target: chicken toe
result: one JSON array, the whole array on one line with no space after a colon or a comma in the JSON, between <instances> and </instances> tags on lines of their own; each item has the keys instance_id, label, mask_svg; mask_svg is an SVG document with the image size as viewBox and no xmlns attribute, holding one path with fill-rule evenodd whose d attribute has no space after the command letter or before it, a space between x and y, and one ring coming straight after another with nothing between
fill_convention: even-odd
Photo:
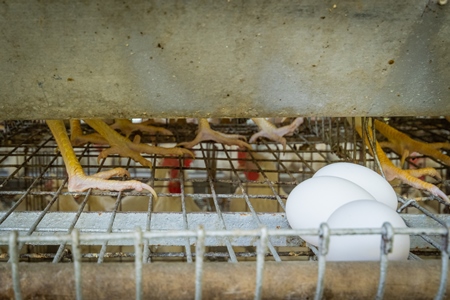
<instances>
[{"instance_id":1,"label":"chicken toe","mask_svg":"<svg viewBox=\"0 0 450 300\"><path fill-rule=\"evenodd\" d=\"M211 129L207 119L199 119L199 127L195 139L191 141L187 142L182 142L176 145L181 146L187 148L192 148L196 145L203 141L213 140L213 141L227 145L235 145L239 147L244 147L251 150L252 149L250 145L243 140L247 139L242 135L230 134L225 134Z\"/></svg>"},{"instance_id":2,"label":"chicken toe","mask_svg":"<svg viewBox=\"0 0 450 300\"><path fill-rule=\"evenodd\" d=\"M286 150L286 140L283 136L291 134L303 123L303 118L297 117L291 124L277 128L274 124L263 118L251 118L260 129L260 131L252 135L249 141L251 143L255 142L258 138L263 137L267 138L273 141L281 143L283 146L283 150Z\"/></svg>"},{"instance_id":3,"label":"chicken toe","mask_svg":"<svg viewBox=\"0 0 450 300\"><path fill-rule=\"evenodd\" d=\"M195 155L187 149L179 148L168 148L153 146L147 144L141 143L136 138L133 142L112 129L104 122L100 120L88 119L87 118L86 123L98 132L108 141L110 148L106 149L99 154L99 159L104 158L111 154L118 154L124 157L129 157L145 166L151 167L151 162L144 158L141 153L153 154L183 156L187 155L195 158Z\"/></svg>"},{"instance_id":4,"label":"chicken toe","mask_svg":"<svg viewBox=\"0 0 450 300\"><path fill-rule=\"evenodd\" d=\"M411 170L404 170L395 166L385 153L379 143L375 141L375 154L378 158L384 174L387 180L390 181L397 179L401 180L402 182L418 189L425 190L429 192L433 195L441 198L448 203L450 203L448 196L436 186L417 178L422 176L427 175L440 179L440 176L436 170L432 168L426 168ZM382 128L381 132L386 136L398 136L394 134L396 130L391 127L385 127L380 123L383 123L375 119L376 129ZM355 129L361 137L363 136L362 131L362 123L360 119L356 119L355 125ZM368 137L373 140L372 130L369 125L364 143L368 146L371 145ZM404 154L403 148L401 147L397 148L400 154ZM371 150L371 147L368 147L371 154L374 155ZM401 144L405 139L402 135ZM405 135L407 139L406 140L411 139ZM401 145L399 142L397 145Z\"/></svg>"}]
</instances>

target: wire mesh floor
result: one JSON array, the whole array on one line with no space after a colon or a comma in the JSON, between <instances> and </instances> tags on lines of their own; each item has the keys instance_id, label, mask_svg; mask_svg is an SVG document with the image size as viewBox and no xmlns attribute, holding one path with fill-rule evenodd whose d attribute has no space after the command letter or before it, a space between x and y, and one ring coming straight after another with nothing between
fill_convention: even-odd
<instances>
[{"instance_id":1,"label":"wire mesh floor","mask_svg":"<svg viewBox=\"0 0 450 300\"><path fill-rule=\"evenodd\" d=\"M76 261L77 254L85 262L134 261L141 257L143 262L162 261L197 261L199 237L205 229L207 233L202 242L205 248L199 253L208 261L238 261L263 259L268 261L317 260L321 255L318 249L301 240L296 231L291 231L285 216L285 202L290 191L299 183L311 177L321 167L336 161L348 161L362 164L376 170L376 165L347 120L338 118L309 119L291 136L287 137L287 148L264 139L253 145L255 151L250 152L231 146L205 141L194 148L196 160L155 155L143 155L154 164L151 168L144 167L127 158L111 157L97 161L97 156L106 146L88 144L74 149L86 173L91 174L116 167L125 167L130 173L131 178L150 183L159 194L156 202L150 194L135 191L111 192L92 190L82 193L69 193L66 188L67 182L65 167L49 129L44 122L18 121L6 122L0 145L0 262L11 260L10 240L13 232L18 232L18 261L51 261L55 262ZM442 257L442 238L449 224L448 207L429 194L401 184L393 184L399 197L399 210L411 231L411 245L410 260ZM442 118L391 118L390 124L414 138L429 142L445 142L450 140L449 123ZM194 139L196 126L183 120L158 124L172 131L174 135L149 135L140 133L143 141L166 147ZM407 158L406 168L429 166L436 168L444 180L438 181L426 178L449 194L448 167L435 160L420 155ZM258 128L245 120L236 119L211 126L221 132L245 135L248 139ZM81 234L79 253L73 253L73 233ZM136 232L141 232L142 253L136 252ZM259 250L262 235L266 235L267 252ZM391 160L399 166L400 158L394 153L388 153ZM412 228L429 228L430 232L416 231ZM93 131L85 125L84 132Z\"/></svg>"},{"instance_id":2,"label":"wire mesh floor","mask_svg":"<svg viewBox=\"0 0 450 300\"><path fill-rule=\"evenodd\" d=\"M288 140L286 151L280 145L261 139L251 154L237 148L215 143L202 143L194 148L196 160L150 155L144 156L154 164L151 169L141 166L126 158L112 157L104 159L97 163L97 156L105 146L89 145L74 148L86 172L91 173L116 167L125 167L130 171L131 177L151 184L158 193L160 206L148 194L129 191L119 193L96 191L73 194L67 193L65 167L45 122L10 121L4 133L1 147L1 202L0 235L15 230L24 235L51 235L57 233L70 233L73 227L88 233L122 232L131 231L138 226L144 230L176 230L195 229L200 225L216 230L253 229L265 224L269 228L289 228L284 215L285 202L289 193L297 184L310 177L320 168L332 162L345 160L361 163L375 169L373 158L365 152L358 137L346 121L340 119L323 118L315 120L307 120ZM413 137L426 141L449 141L448 126L445 119L413 118L390 119L391 124ZM212 247L206 255L209 259L224 260L254 257L256 253L252 239L241 238L227 241L211 240L207 243ZM154 240L148 252L148 258L178 257L191 261L192 257L188 246L193 242L180 238ZM196 126L178 121L159 125L173 131L173 135L142 135L143 141L163 146L172 146L179 142L194 139ZM309 259L315 256L297 237L275 241L267 256L273 259ZM92 241L83 250L82 257L94 259L133 257L133 251L127 252L125 240L112 243L98 243ZM447 213L447 208L427 194L399 184L396 191L406 199L424 200L418 204L414 202L403 209L403 213L419 211L414 206L436 213ZM39 247L35 245L28 245L22 249L21 259L51 259L58 260L70 258L71 253L61 246ZM213 125L213 129L223 132L243 135L249 137L258 130L254 125L242 120L232 120L225 123ZM427 164L438 169L444 179L440 186L448 193L447 167L428 158L421 157L408 160L411 167ZM413 253L424 255L439 255L439 251L425 249L413 249ZM391 152L391 159L399 164L399 158ZM7 256L5 249L0 258L5 260ZM92 131L85 126L86 133ZM169 248L162 246L182 246Z\"/></svg>"}]
</instances>

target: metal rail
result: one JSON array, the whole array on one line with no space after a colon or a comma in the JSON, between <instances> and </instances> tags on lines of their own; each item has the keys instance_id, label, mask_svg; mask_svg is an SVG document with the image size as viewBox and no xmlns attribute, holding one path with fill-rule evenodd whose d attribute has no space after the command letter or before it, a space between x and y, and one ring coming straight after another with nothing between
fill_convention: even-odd
<instances>
[{"instance_id":1,"label":"metal rail","mask_svg":"<svg viewBox=\"0 0 450 300\"><path fill-rule=\"evenodd\" d=\"M265 140L259 141L249 159L256 167L261 179L251 180L244 175L245 169L239 166L238 149L221 145L201 144L195 148L197 158L191 167L162 166L158 162L163 157L147 156L153 163L152 170L136 165L128 159L107 158L101 161L100 167L91 162L102 149L90 145L74 148L87 172L96 172L101 169L126 166L138 180L150 181L152 186L161 188L171 181L180 183L181 193L159 192L159 197L180 198L182 209L178 212L153 212L154 203L151 197L145 209L139 212L122 211L123 199L129 196L149 196L145 193L88 191L83 193L70 193L63 190L66 180L63 162L54 152L54 144L46 128L39 124L24 124L28 129L14 128L5 136L0 149L2 165L9 173L0 176L3 181L0 197L2 205L13 204L0 211L0 261L10 261L9 265L0 263L0 270L7 266L4 279L17 299L26 298L30 292L29 286L23 283L23 272L36 272L30 264L18 264L27 261L53 261L52 267L43 263L48 270L62 266L74 268L67 278L73 298L87 297L89 275L85 272L95 265L100 270L122 260L133 261L134 265L123 263L119 269L131 270L132 290L126 289L129 297L134 292L136 300L146 298L149 294L148 284L149 265L160 272L160 280L172 278L155 263L147 263L175 259L184 262L169 264L192 279L182 288L197 299L207 298L214 293L218 297L235 293L224 286L215 286L210 280L220 281L212 271L224 272L251 287L244 298L264 299L274 295L268 290L279 267L286 266L285 273L294 278L305 272L313 281L303 278L300 282L309 282L308 297L320 299L335 289L335 278L329 278L341 267L352 271L356 264L338 264L326 261L329 237L333 235L358 234L380 234L380 262L367 264L379 270L370 289L370 298L393 297L391 289L386 289L386 283L398 282L392 273L427 267L429 262L421 259L425 249L438 258L432 262L433 289L422 289L439 299L444 299L448 282L448 230L450 216L442 213L444 204L440 204L436 212L431 212L419 204L415 199L399 196L399 211L409 228L393 228L387 224L380 228L332 230L323 224L321 228L306 230L291 230L284 214L284 201L288 192L300 182L310 177L322 166L342 159L363 163L374 168L377 160L367 155L359 139L343 118L319 118L307 120L301 130L288 138L287 148L284 153L278 146ZM410 260L401 264L387 260L394 234L410 234L412 251ZM413 122L401 128L422 140L447 139L442 119L427 120L426 130L420 130ZM171 137L143 136L143 140L154 140L159 144L180 142L191 139L193 126L186 129L181 126L165 124L176 133ZM111 197L114 203L111 211L93 212L85 211L92 195ZM211 126L223 132L237 132L249 136L257 130L254 126L238 123ZM79 205L75 211L57 211L58 200L63 194L78 197ZM262 213L251 203L255 198L276 202L281 212ZM298 236L306 233L321 235L320 248L305 244ZM245 201L248 212L229 212L226 204L236 200ZM28 131L45 141L35 146L22 136L14 135ZM208 211L192 213L187 211L186 204L189 198ZM154 252L154 246L183 246L183 251ZM180 170L176 178L164 178L157 175L158 170ZM56 251L28 251L27 247L49 247L57 245ZM44 187L48 181L60 181L60 186L47 191ZM445 167L440 164L437 168L443 177L448 175ZM361 278L372 276L355 267ZM269 194L259 193L251 187L265 188ZM20 211L25 204L33 207L34 211ZM412 208L418 210L420 214L403 213ZM391 152L390 157L397 163L399 158ZM421 199L435 199L428 195L422 195ZM291 290L291 295L299 295L299 290ZM237 188L243 191L241 195L233 193ZM298 264L296 269L290 269L291 263ZM168 292L160 287L152 291ZM245 270L235 269L234 265L242 266ZM7 202L10 197L21 200ZM231 264L214 262L228 260ZM400 126L392 119L393 126ZM194 187L190 193L186 187ZM86 263L95 260L97 264ZM70 265L61 262L72 261Z\"/></svg>"}]
</instances>

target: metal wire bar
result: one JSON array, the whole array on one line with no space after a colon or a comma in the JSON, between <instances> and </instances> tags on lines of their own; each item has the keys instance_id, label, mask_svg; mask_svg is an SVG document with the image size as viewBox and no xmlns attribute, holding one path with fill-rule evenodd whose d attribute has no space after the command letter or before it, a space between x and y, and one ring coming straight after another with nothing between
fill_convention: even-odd
<instances>
[{"instance_id":1,"label":"metal wire bar","mask_svg":"<svg viewBox=\"0 0 450 300\"><path fill-rule=\"evenodd\" d=\"M242 182L237 175L237 171L233 165L231 163L231 167L238 178L237 181L242 192L245 198L244 198L252 214L252 215L256 222L258 226L262 226L262 223L257 215L255 210L250 202L248 194L246 193ZM275 249L269 239L268 244L269 249L273 256L276 261L281 261L281 260ZM229 158L229 155L226 151L225 153Z\"/></svg>"},{"instance_id":2,"label":"metal wire bar","mask_svg":"<svg viewBox=\"0 0 450 300\"><path fill-rule=\"evenodd\" d=\"M149 231L151 226L152 217L153 203L153 195L151 192L149 196L149 200L147 212L147 217L145 227L145 231ZM146 239L144 240L143 261L144 263L151 262L151 257L150 252L149 241L150 240ZM155 182L156 162L156 157L154 157L152 163L151 179L150 183L153 187Z\"/></svg>"},{"instance_id":3,"label":"metal wire bar","mask_svg":"<svg viewBox=\"0 0 450 300\"><path fill-rule=\"evenodd\" d=\"M394 235L393 232L393 226L389 223L384 223L382 227L383 231L381 242L380 250L380 276L379 281L376 298L378 300L383 299L385 287L387 273L388 261L388 253L392 252L393 240Z\"/></svg>"},{"instance_id":4,"label":"metal wire bar","mask_svg":"<svg viewBox=\"0 0 450 300\"><path fill-rule=\"evenodd\" d=\"M405 205L412 206L416 208L442 226L442 228L448 232L448 227L447 223L436 216L435 215L419 205L418 205L417 201L413 200L412 199L407 201L407 200L402 197L397 196L399 197L396 198L403 204L397 211L401 211ZM419 234L419 236L434 247L438 249L439 249L439 244L429 237L424 234ZM411 225L406 221L405 221L406 225Z\"/></svg>"},{"instance_id":5,"label":"metal wire bar","mask_svg":"<svg viewBox=\"0 0 450 300\"><path fill-rule=\"evenodd\" d=\"M264 225L260 230L260 236L259 243L257 248L256 275L256 280L255 295L254 299L257 300L262 299L263 278L264 270L265 256L268 240L267 228Z\"/></svg>"},{"instance_id":6,"label":"metal wire bar","mask_svg":"<svg viewBox=\"0 0 450 300\"><path fill-rule=\"evenodd\" d=\"M211 172L207 167L207 178L212 195L213 202L215 206L217 215L219 219L223 229L226 229L226 224L223 218L221 210L217 198L218 200L215 190L214 185L211 174L209 173ZM230 258L231 262L237 262L236 254L235 253L231 244L229 240L226 240L225 243L228 251L230 255ZM226 151L227 158L231 161L231 160L229 156ZM204 155L204 150L202 146L201 150ZM234 166L231 164L230 162L230 166ZM223 144L222 147L224 148Z\"/></svg>"},{"instance_id":7,"label":"metal wire bar","mask_svg":"<svg viewBox=\"0 0 450 300\"><path fill-rule=\"evenodd\" d=\"M143 265L142 252L142 245L143 247L142 238L142 233L141 229L137 226L135 233L135 246L134 244L135 252L135 273L136 279L135 277L136 293L136 300L140 300L143 298L142 283L142 269Z\"/></svg>"},{"instance_id":8,"label":"metal wire bar","mask_svg":"<svg viewBox=\"0 0 450 300\"><path fill-rule=\"evenodd\" d=\"M438 291L435 297L435 300L442 299L444 299L446 291L447 283L449 259L449 255L447 250L442 250L441 255L441 263L442 261L441 268L441 275L439 287Z\"/></svg>"},{"instance_id":9,"label":"metal wire bar","mask_svg":"<svg viewBox=\"0 0 450 300\"><path fill-rule=\"evenodd\" d=\"M371 134L368 133L369 128L368 125L369 121L367 120L370 120L370 123L373 123L373 119L371 119L366 118L366 122L364 122L364 126L363 130L365 131L365 135L367 136L367 140L369 141L369 145L370 149L373 154L374 159L376 163L376 166L383 178L386 178L385 174L380 162L378 155L377 156L376 145L377 142L376 137L375 127L373 124L371 128L372 130Z\"/></svg>"},{"instance_id":10,"label":"metal wire bar","mask_svg":"<svg viewBox=\"0 0 450 300\"><path fill-rule=\"evenodd\" d=\"M2 224L6 219L20 204L23 201L27 194L31 191L35 184L39 182L40 178L36 178L26 191L24 194L13 206L1 219L0 217L0 224ZM0 187L4 185L18 172L21 167L25 166L28 161L33 157L33 154L29 157L29 158L24 161L19 168L18 168L6 178L0 186ZM33 153L37 153L41 148L43 146L39 146ZM50 138L44 142L44 144L49 142Z\"/></svg>"},{"instance_id":11,"label":"metal wire bar","mask_svg":"<svg viewBox=\"0 0 450 300\"><path fill-rule=\"evenodd\" d=\"M118 208L121 202L121 198L122 196L120 191L115 202L114 208L109 219L108 225L106 231L107 232L112 232L112 228ZM106 252L106 248L108 244L108 241L104 241L101 248L98 259L97 263L103 263L104 259L104 256Z\"/></svg>"},{"instance_id":12,"label":"metal wire bar","mask_svg":"<svg viewBox=\"0 0 450 300\"><path fill-rule=\"evenodd\" d=\"M76 296L77 300L83 300L82 287L81 264L81 255L79 247L80 238L79 231L75 229L71 232L72 251L74 267L74 272Z\"/></svg>"},{"instance_id":13,"label":"metal wire bar","mask_svg":"<svg viewBox=\"0 0 450 300\"><path fill-rule=\"evenodd\" d=\"M324 291L324 285L326 266L326 256L328 252L330 237L330 230L327 224L321 223L319 231L319 245L318 268L318 277L315 296L315 300L319 300L322 299Z\"/></svg>"},{"instance_id":14,"label":"metal wire bar","mask_svg":"<svg viewBox=\"0 0 450 300\"><path fill-rule=\"evenodd\" d=\"M441 127L436 127L440 123L433 124L430 126L426 126L423 122L420 125L420 131L417 125L412 124L408 124L405 120L401 120L404 122L390 122L391 125L396 127L403 132L416 139L421 140L425 142L444 141L450 141L450 137L446 134L442 134L442 131L449 131L448 124L447 128ZM440 132L436 134L436 128ZM417 119L413 119L417 124Z\"/></svg>"},{"instance_id":15,"label":"metal wire bar","mask_svg":"<svg viewBox=\"0 0 450 300\"><path fill-rule=\"evenodd\" d=\"M49 210L52 204L56 201L57 197L58 196L54 196L51 201L50 201L42 212L33 224L29 229L27 233L27 235L31 235L41 221ZM45 168L41 173L36 180L37 180L41 179L43 174L49 169L52 163L56 160L58 156L56 154L51 161ZM57 194L61 191L63 186L60 186L58 189ZM22 248L23 244L20 244L18 249Z\"/></svg>"},{"instance_id":16,"label":"metal wire bar","mask_svg":"<svg viewBox=\"0 0 450 300\"><path fill-rule=\"evenodd\" d=\"M183 223L184 229L188 229L189 228L186 209L185 189L184 180L183 159L181 158L180 157L179 162L180 172L178 173L178 177L180 181L181 195L181 205L182 209ZM191 249L190 246L190 240L186 239L185 245L187 262L192 263L193 262Z\"/></svg>"},{"instance_id":17,"label":"metal wire bar","mask_svg":"<svg viewBox=\"0 0 450 300\"><path fill-rule=\"evenodd\" d=\"M134 240L134 231L128 232L98 233L80 233L80 240L85 242L112 240ZM72 241L71 234L56 234L54 235L40 235L24 236L20 235L16 238L18 242L33 243L47 242L52 243L68 243ZM259 238L261 233L259 229L235 229L233 230L205 230L205 237L223 237L223 238L236 236L237 237L246 236ZM143 232L143 239L170 238L174 237L191 238L196 238L197 234L196 230L175 230L159 231L151 230L153 231ZM417 235L421 234L428 235L444 236L448 233L446 228L432 228L428 227L416 228L393 228L394 235ZM330 235L334 235L338 236L345 235L381 235L384 229L380 228L331 228L329 231ZM290 237L305 235L319 235L320 230L312 228L310 229L268 229L267 232L269 237L281 236ZM0 236L0 243L9 244L9 236Z\"/></svg>"},{"instance_id":18,"label":"metal wire bar","mask_svg":"<svg viewBox=\"0 0 450 300\"><path fill-rule=\"evenodd\" d=\"M267 237L269 252L263 255L259 254L259 243L256 251L248 248L245 253L241 252L235 253L233 248L238 237L245 235L253 237L245 240L250 245L262 236L257 225L266 224L264 216L251 209L250 199L270 199L283 202L286 198L280 194L281 184L288 187L297 185L299 180L295 176L301 173L312 176L316 162L327 164L333 160L331 154L335 153L341 158L349 159L353 154L355 159L363 160L361 140L345 128L352 128L344 119L327 119L323 118L315 121L308 120L309 125L316 128L317 136L307 133L297 134L287 138L288 153L292 155L293 159L282 156L276 144L265 140L260 141L256 153L266 154L267 160L273 162L276 169L263 169L265 159L260 159L251 154L250 159L258 167L258 171L264 179L258 182L245 180L238 170L232 166L238 161L230 156L235 150L227 148L223 145L213 151L212 156L205 152L207 147L217 145L210 143L200 145L201 154L198 159L207 162L210 157L216 162L228 162L231 167L207 164L190 168L189 171L205 172L208 176L187 178L187 174L182 174L176 179L182 187L181 193L161 193L160 196L180 197L183 208L177 216L181 226L169 231L158 232L158 216L151 211L153 204L150 198L148 212L140 214L147 217L135 221L143 230L142 235L143 251L140 261L145 262L155 258L184 257L185 253L151 253L149 245L165 240L174 240L178 236L183 241L195 241L198 248L201 242L195 219L185 209L187 196L196 200L213 199L215 214L223 226L204 231L204 245L217 242L212 237L222 238L227 248L227 253L223 248L216 251L203 253L196 249L195 253L188 254L192 261L195 257L196 277L201 276L197 272L204 274L203 258L225 258L237 262L238 258L256 258L255 266L261 258L265 269L265 260L276 259L274 254L284 258L290 256L289 250L275 249L274 246L279 247L284 241L273 240L277 237L285 237L290 240L289 247L303 242L297 236L308 233L319 234L319 230L313 229L309 231L290 230L284 222L280 229L270 227L267 231ZM52 200L42 212L28 215L33 218L25 227L8 222L7 226L0 226L0 233L7 233L16 229L20 234L17 238L18 243L46 245L62 243L57 253L50 255L46 258L57 258L56 262L62 258L75 260L73 256L64 252L64 247L72 242L70 234L75 225L80 229L80 243L93 245L104 242L104 245L132 245L136 243L135 230L130 227L123 228L123 232L119 232L118 227L110 226L109 233L104 231L104 227L91 227L81 224L86 214L81 214L88 200L89 195L104 195L117 197L116 207L113 212L103 213L103 224L110 224L126 213L119 213L117 206L125 195L142 195L135 192L106 192L90 191L76 194L85 197L77 213L57 213L75 218L69 228L64 225L56 225L50 228L42 225L49 209L55 202L59 195L74 195L74 193L62 192L61 188L54 192L27 190L28 186L22 191L0 191L0 195L21 195L52 196ZM447 231L446 218L435 215L413 201L403 200L399 212L409 207L417 208L422 215L437 222L433 228L419 228L393 229L394 234L410 234L422 244L436 248L431 255L441 255L442 269L439 288L435 299L441 299L445 293L445 284L447 280L448 264L448 240L441 243L435 237L445 237ZM244 199L251 212L243 214L241 219L252 218L252 222L246 225L245 230L237 230L238 227L230 226L229 218L219 202L223 199ZM32 150L27 158L29 163L23 167L44 168L51 166L63 170L64 166L61 162L54 160L49 163L35 163L33 158L47 158L52 159L54 155L44 154ZM383 234L383 228L365 229L330 230L329 235L356 234ZM274 195L263 195L255 191L251 192L242 188L247 184L255 183L271 191ZM439 133L431 127L422 128L424 135L417 135L423 140L431 140L439 138ZM32 181L39 177L39 181L51 178L66 178L61 176L57 177L47 176L40 171L33 177L27 174L18 176L19 172L15 174L18 178ZM386 281L382 270L387 262L386 256L381 255L380 260L380 277L378 285L379 290L385 288ZM221 190L219 184L238 185L245 194L239 195ZM136 258L139 254L131 251L125 253L113 252L108 254L105 250L102 257L127 257ZM196 190L191 193L186 193L187 184L208 186L211 192L200 193ZM162 184L173 179L165 178L155 178L156 158L151 156L154 161L151 179L153 183ZM114 159L102 161L102 166L122 166L122 161L118 162ZM312 257L314 252L320 258L320 251L311 246L311 251L307 249L300 254ZM303 164L303 170L297 173L289 165L292 161ZM253 126L250 130L237 126L236 132L243 132L248 135L252 133ZM9 235L0 235L0 244L8 244ZM15 216L26 214L18 211L17 214L5 216L7 221L15 220ZM17 260L27 258L33 259L33 253L18 255ZM90 253L81 253L80 258L93 258L98 256ZM311 149L298 148L299 143L314 146L316 150ZM375 167L377 161L368 157L365 163ZM137 170L136 176L142 173L138 166L128 163L133 170ZM88 159L97 156L83 151L82 157ZM340 149L336 150L335 146L342 144L344 154L340 153ZM277 181L269 180L275 172L278 177ZM176 138L184 139L189 133L184 133ZM320 146L326 144L332 147L321 150ZM47 142L41 149L51 149ZM218 153L225 153L224 158L216 157ZM410 131L414 133L417 128L411 127ZM410 254L411 260L419 257ZM430 254L414 252L421 256ZM445 167L440 166L442 172L446 172ZM184 168L182 164L179 168L182 173ZM18 155L9 151L7 155ZM196 266L202 262L202 269ZM263 282L256 279L256 285ZM289 178L286 183L282 178ZM207 218L209 213L202 213ZM89 166L89 171L95 170ZM199 285L204 285L204 279ZM272 216L279 217L279 213ZM3 218L5 213L0 213ZM350 142L353 136L354 142ZM23 201L30 199L25 197ZM225 171L228 176L224 177ZM35 182L34 187L39 185Z\"/></svg>"},{"instance_id":19,"label":"metal wire bar","mask_svg":"<svg viewBox=\"0 0 450 300\"><path fill-rule=\"evenodd\" d=\"M278 203L282 208L285 212L285 206L279 195L279 194L275 189L273 184L268 178L265 172L256 160L254 156L251 152L249 152L250 156L251 156L253 161L257 167L258 168L258 172L261 173L265 180L265 183L268 184L268 185L275 196L278 202Z\"/></svg>"},{"instance_id":20,"label":"metal wire bar","mask_svg":"<svg viewBox=\"0 0 450 300\"><path fill-rule=\"evenodd\" d=\"M298 182L293 175L292 175L290 170L288 169L280 158L281 157L277 156L275 151L272 151L268 144L264 142L264 144L266 147L266 148L275 159L275 160L280 168L281 167L283 169L283 173L288 175L291 179L291 180L295 182L295 184L298 184ZM289 146L290 148L294 150L290 144ZM279 190L278 192L276 195L280 194L279 193Z\"/></svg>"},{"instance_id":21,"label":"metal wire bar","mask_svg":"<svg viewBox=\"0 0 450 300\"><path fill-rule=\"evenodd\" d=\"M19 267L18 262L19 264L17 242L18 234L15 230L9 235L9 247L10 259L12 274L13 285L14 291L14 295L16 300L21 300L22 298L21 288L20 284Z\"/></svg>"},{"instance_id":22,"label":"metal wire bar","mask_svg":"<svg viewBox=\"0 0 450 300\"><path fill-rule=\"evenodd\" d=\"M197 231L196 252L196 256L195 279L195 299L198 300L202 299L202 293L203 273L203 266L204 258L203 260L205 249L205 233L204 229L201 225Z\"/></svg>"},{"instance_id":23,"label":"metal wire bar","mask_svg":"<svg viewBox=\"0 0 450 300\"><path fill-rule=\"evenodd\" d=\"M70 233L72 231L84 208L87 203L90 194L90 190L89 190L79 208L70 225L66 232ZM55 256L53 260L53 263L55 263L59 262L61 258L65 248L66 244L66 242L65 242L61 244L60 245Z\"/></svg>"},{"instance_id":24,"label":"metal wire bar","mask_svg":"<svg viewBox=\"0 0 450 300\"><path fill-rule=\"evenodd\" d=\"M442 236L442 244L440 248L441 252L441 263L442 261L441 270L441 275L439 287L438 291L435 297L435 300L442 299L444 298L446 291L448 272L449 256L448 250L449 244L449 230L447 226L446 228L447 232L446 234Z\"/></svg>"},{"instance_id":25,"label":"metal wire bar","mask_svg":"<svg viewBox=\"0 0 450 300\"><path fill-rule=\"evenodd\" d=\"M117 211L121 203L122 196L122 192L120 191L118 195L116 200L115 205L108 223L108 228L107 226L106 232L110 232L112 231L112 227L114 222ZM106 253L106 248L108 244L108 242L107 241L103 242L99 255L97 263L98 262L99 264L103 262L105 253ZM129 168L131 159L129 157L127 160L127 171ZM102 163L101 167L102 165L103 167L103 161ZM98 173L100 170L99 168ZM121 179L124 180L124 178Z\"/></svg>"},{"instance_id":26,"label":"metal wire bar","mask_svg":"<svg viewBox=\"0 0 450 300\"><path fill-rule=\"evenodd\" d=\"M28 144L26 143L32 140L37 136L38 136L44 132L46 132L46 130L42 129L40 130L31 132L31 134L26 134L27 138L24 140L19 144L18 144L11 150L6 154L4 156L1 160L0 158L0 164L13 154L16 151L20 148L22 147L26 147ZM3 186L6 182L5 180L0 186ZM40 145L43 147L46 143L45 141L43 145ZM47 141L53 138L51 137L49 137L49 138ZM36 143L30 143L34 145Z\"/></svg>"}]
</instances>

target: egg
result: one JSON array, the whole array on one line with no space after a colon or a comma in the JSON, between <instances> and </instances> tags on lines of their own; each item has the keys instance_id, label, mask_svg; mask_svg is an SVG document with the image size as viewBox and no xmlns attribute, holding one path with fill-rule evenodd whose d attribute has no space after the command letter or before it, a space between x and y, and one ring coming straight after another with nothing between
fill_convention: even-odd
<instances>
[{"instance_id":1,"label":"egg","mask_svg":"<svg viewBox=\"0 0 450 300\"><path fill-rule=\"evenodd\" d=\"M316 172L313 177L324 176L334 176L346 179L353 182L368 191L376 200L389 206L394 210L396 210L398 205L397 195L392 187L387 180L377 173L369 168L356 164L345 162L339 162L337 163L329 164Z\"/></svg>"},{"instance_id":2,"label":"egg","mask_svg":"<svg viewBox=\"0 0 450 300\"><path fill-rule=\"evenodd\" d=\"M321 223L326 222L332 213L341 206L352 201L363 199L376 200L371 194L361 187L352 182L342 178L331 176L319 176L305 180L295 187L289 195L286 204L286 217L291 227L295 229L302 229L319 228ZM301 238L309 243L317 246L319 241L318 236L301 236Z\"/></svg>"},{"instance_id":3,"label":"egg","mask_svg":"<svg viewBox=\"0 0 450 300\"><path fill-rule=\"evenodd\" d=\"M341 206L332 213L327 222L330 229L343 228L381 228L384 222L388 222L395 228L403 228L407 227L405 223L398 213L386 205L377 201L365 200L359 200L350 202ZM327 257L327 261L375 261L380 259L380 255L381 235L374 235L347 235L341 236L331 235ZM410 239L409 235L394 235L393 242L393 251L388 256L388 260L407 260L410 248Z\"/></svg>"}]
</instances>

